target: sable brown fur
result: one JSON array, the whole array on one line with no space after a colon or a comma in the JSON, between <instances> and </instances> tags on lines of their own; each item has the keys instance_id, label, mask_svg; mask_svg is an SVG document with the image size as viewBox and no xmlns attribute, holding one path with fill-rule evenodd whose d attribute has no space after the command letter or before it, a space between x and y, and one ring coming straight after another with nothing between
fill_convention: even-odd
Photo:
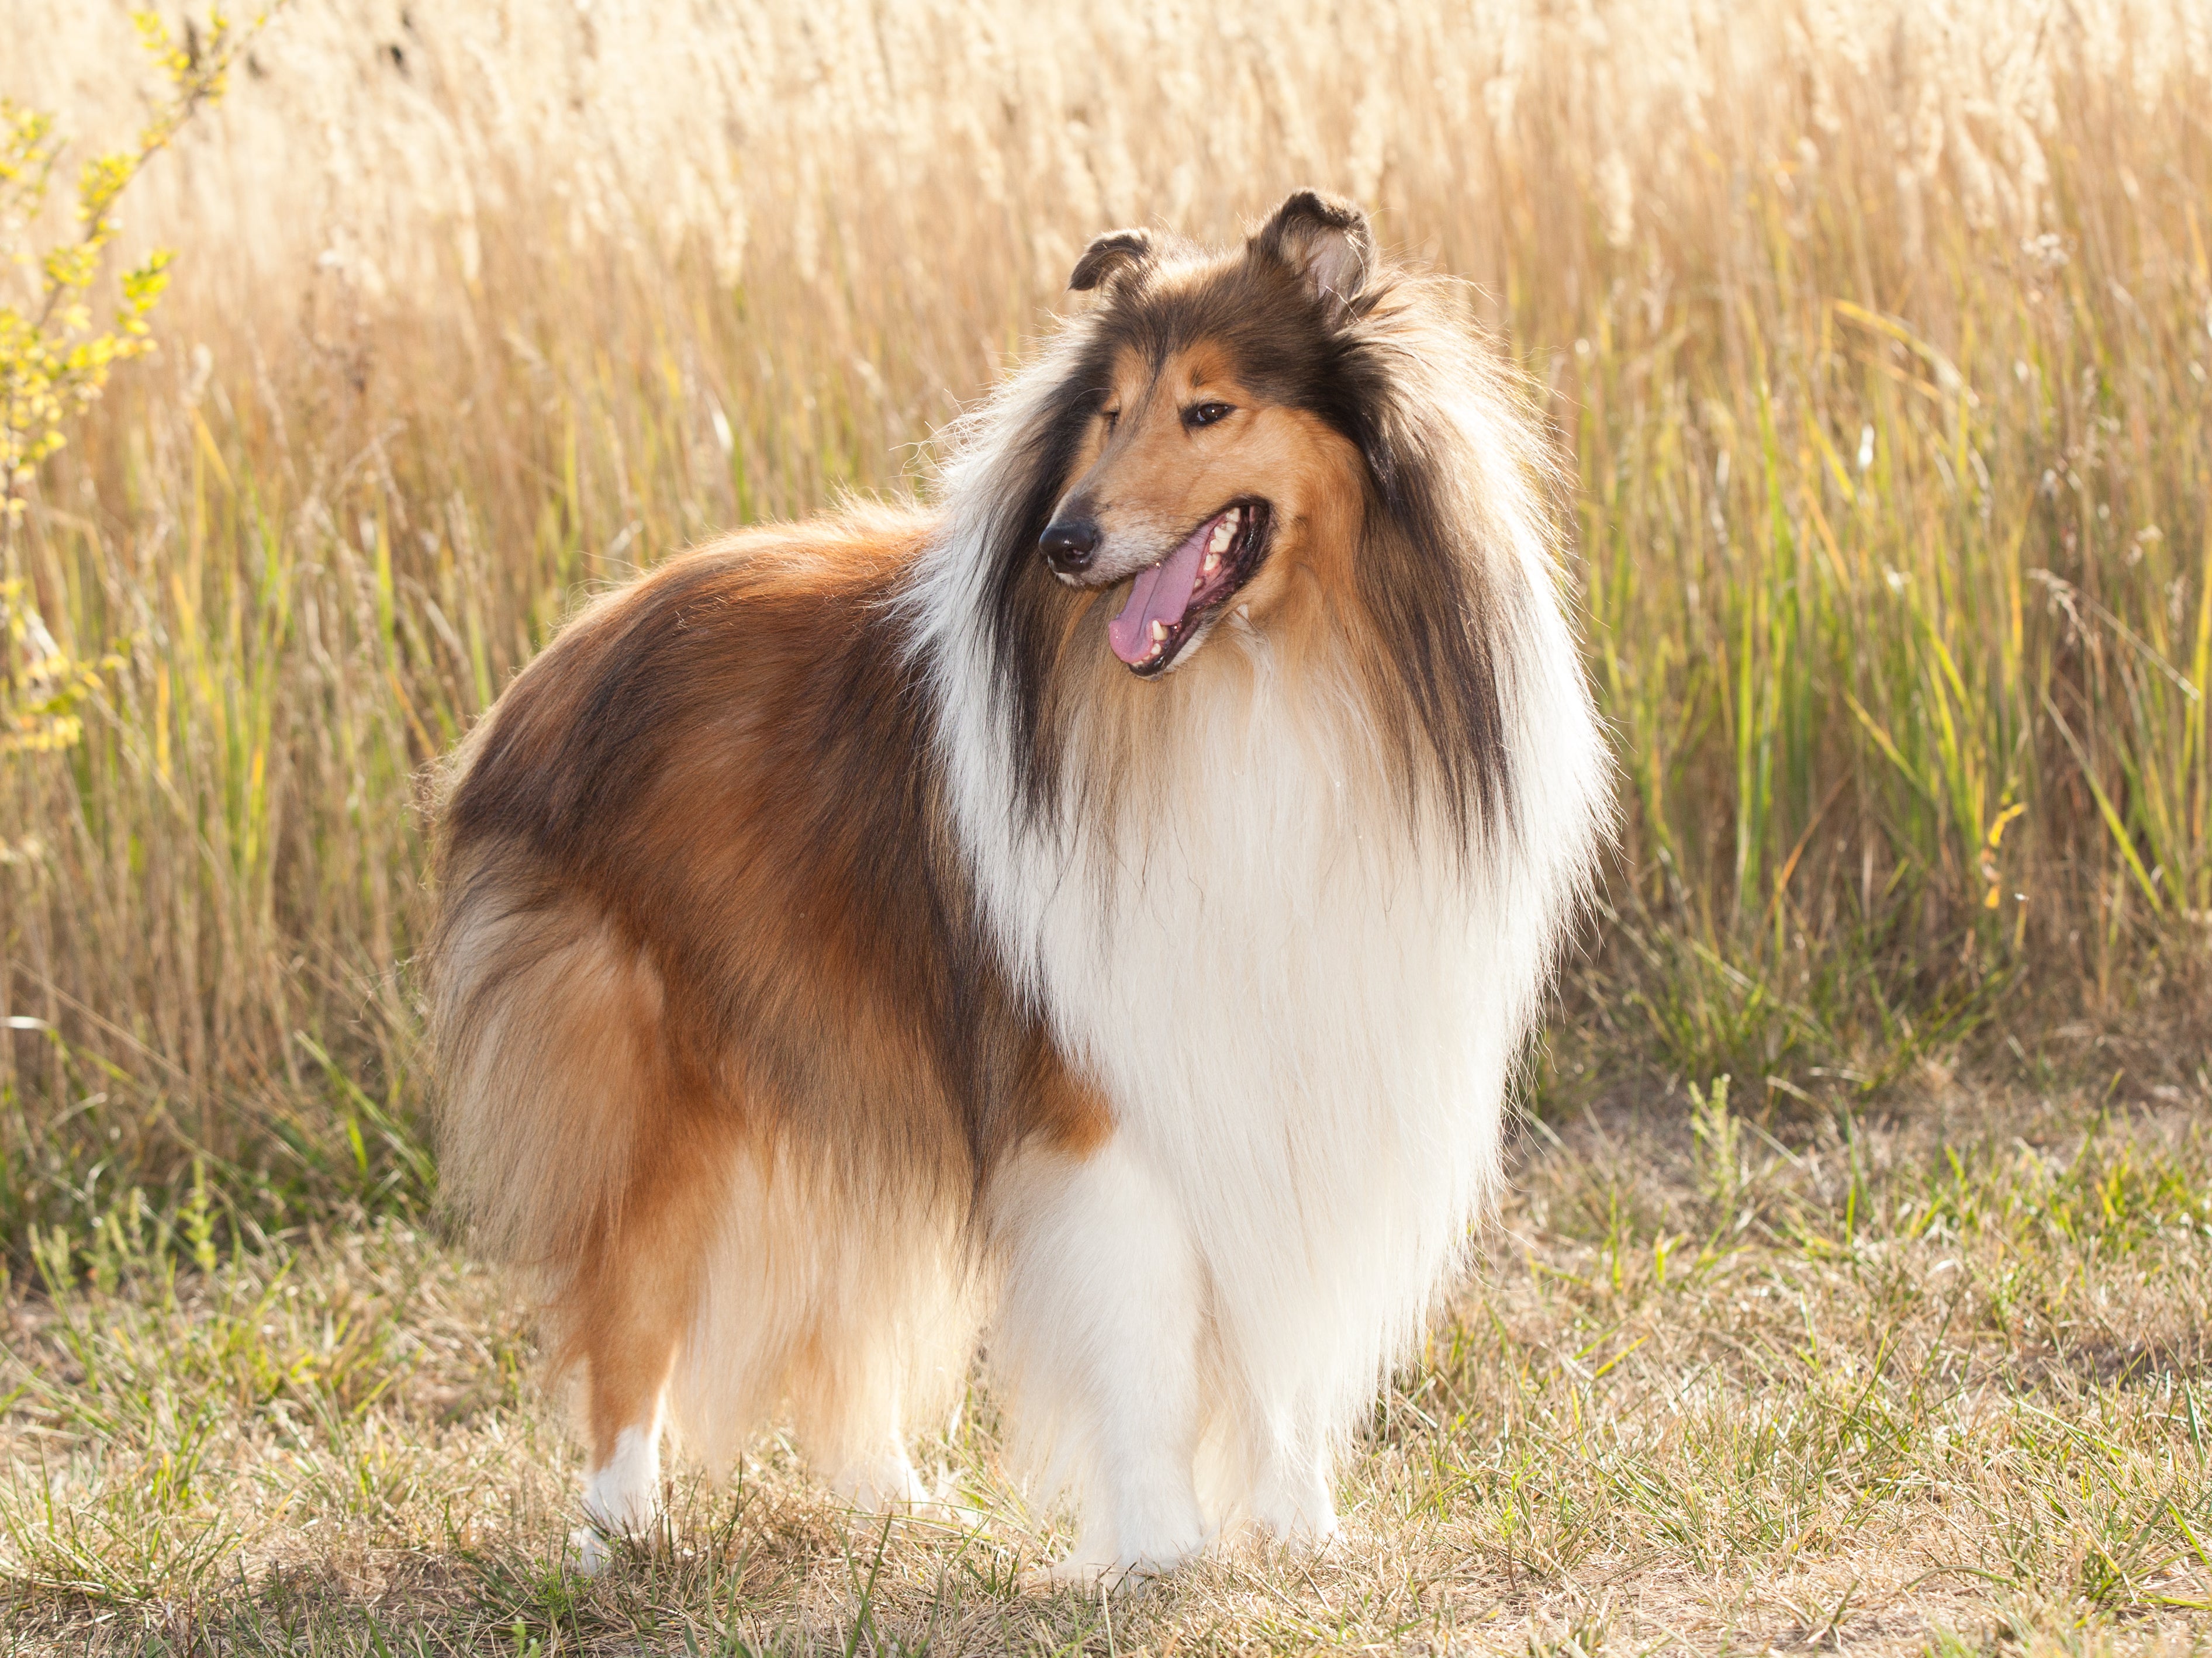
<instances>
[{"instance_id":1,"label":"sable brown fur","mask_svg":"<svg viewBox=\"0 0 2212 1658\"><path fill-rule=\"evenodd\" d=\"M442 823L443 920L433 948L434 1020L449 1090L443 1129L446 1188L498 1254L541 1275L562 1359L588 1362L593 1421L611 1434L664 1380L694 1305L715 1218L738 1159L788 1158L836 1203L857 1209L922 1199L949 1226L965 1226L976 1185L1011 1144L1034 1133L1084 1147L1104 1132L1098 1103L1070 1078L980 943L969 885L944 835L924 704L889 597L932 524L925 515L880 513L823 527L753 533L684 556L581 613L518 678L461 757Z\"/></svg>"}]
</instances>

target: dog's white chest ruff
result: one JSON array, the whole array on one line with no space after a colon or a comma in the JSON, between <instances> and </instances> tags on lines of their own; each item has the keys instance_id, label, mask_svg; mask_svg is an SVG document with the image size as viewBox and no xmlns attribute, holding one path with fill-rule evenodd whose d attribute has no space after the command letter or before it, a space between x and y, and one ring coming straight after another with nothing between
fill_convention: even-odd
<instances>
[{"instance_id":1,"label":"dog's white chest ruff","mask_svg":"<svg viewBox=\"0 0 2212 1658\"><path fill-rule=\"evenodd\" d=\"M1019 975L1030 976L1057 1038L1110 1101L1124 1152L1162 1186L1194 1248L1215 1322L1297 1392L1339 1409L1370 1394L1456 1257L1490 1181L1506 1074L1519 1037L1513 986L1542 973L1540 938L1516 938L1483 899L1499 882L1463 868L1447 848L1424 854L1377 811L1373 756L1343 752L1343 738L1288 705L1263 673L1247 707L1220 709L1163 775L1133 789L1119 823L1085 826L1070 800L1060 829L1024 827L977 840L978 879Z\"/></svg>"}]
</instances>

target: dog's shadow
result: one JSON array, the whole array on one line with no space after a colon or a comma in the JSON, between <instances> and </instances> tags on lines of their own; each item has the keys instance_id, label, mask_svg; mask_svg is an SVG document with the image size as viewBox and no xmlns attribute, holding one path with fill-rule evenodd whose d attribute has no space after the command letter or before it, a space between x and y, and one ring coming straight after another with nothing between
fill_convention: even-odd
<instances>
[{"instance_id":1,"label":"dog's shadow","mask_svg":"<svg viewBox=\"0 0 2212 1658\"><path fill-rule=\"evenodd\" d=\"M494 1540L267 1565L258 1576L244 1566L131 1616L47 1594L32 1614L43 1634L105 1650L128 1622L137 1624L137 1649L185 1652L328 1650L405 1656L469 1650L532 1655L647 1649L717 1658L772 1653L1022 1650L1083 1651L1118 1647L1177 1595L1173 1582L1088 1588L1039 1585L1044 1539L985 1511L950 1518L866 1514L798 1482L776 1479L716 1487L703 1480L677 1481L666 1516L648 1535L611 1540L601 1570L581 1572L562 1515L521 1515ZM0 1577L0 1598L27 1612L33 1597L15 1598Z\"/></svg>"}]
</instances>

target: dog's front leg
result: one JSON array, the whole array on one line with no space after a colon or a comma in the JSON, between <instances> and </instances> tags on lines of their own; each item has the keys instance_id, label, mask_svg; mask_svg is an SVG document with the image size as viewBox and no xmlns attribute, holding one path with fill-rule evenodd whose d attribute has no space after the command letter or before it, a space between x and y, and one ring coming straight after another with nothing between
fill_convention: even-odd
<instances>
[{"instance_id":1,"label":"dog's front leg","mask_svg":"<svg viewBox=\"0 0 2212 1658\"><path fill-rule=\"evenodd\" d=\"M1297 1549L1311 1551L1326 1547L1340 1529L1331 1493L1332 1459L1327 1423L1312 1409L1285 1412L1254 1432L1255 1445L1249 1453L1255 1473L1249 1500L1252 1517L1277 1540Z\"/></svg>"},{"instance_id":2,"label":"dog's front leg","mask_svg":"<svg viewBox=\"0 0 2212 1658\"><path fill-rule=\"evenodd\" d=\"M1199 1369L1205 1284L1194 1241L1168 1187L1119 1136L1085 1157L1032 1151L1010 1175L1000 1214L1008 1247L1008 1279L994 1345L1018 1371L1024 1408L1054 1418L1053 1436L1087 1463L1083 1531L1073 1551L1050 1570L1057 1580L1077 1581L1170 1570L1203 1547L1207 1535L1192 1472L1201 1418Z\"/></svg>"}]
</instances>

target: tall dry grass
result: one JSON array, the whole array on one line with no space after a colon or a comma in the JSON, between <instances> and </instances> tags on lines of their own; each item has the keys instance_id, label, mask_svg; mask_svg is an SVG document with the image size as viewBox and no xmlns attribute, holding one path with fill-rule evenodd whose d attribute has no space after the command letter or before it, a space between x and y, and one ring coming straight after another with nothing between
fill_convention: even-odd
<instances>
[{"instance_id":1,"label":"tall dry grass","mask_svg":"<svg viewBox=\"0 0 2212 1658\"><path fill-rule=\"evenodd\" d=\"M441 8L300 0L270 27L227 100L143 184L133 234L179 249L162 357L119 386L44 477L5 562L66 650L120 654L74 749L0 758L0 1080L9 1229L205 1155L282 1204L288 1190L420 1188L410 955L425 913L416 782L583 590L725 526L915 482L930 434L1047 323L1075 252L1100 228L1146 221L1218 238L1304 182L1360 198L1387 241L1469 279L1468 309L1520 362L1569 455L1590 665L1617 736L1631 817L1574 1017L1593 1042L1697 1077L1726 1067L1797 1090L1868 1084L1988 1011L2001 987L2109 1015L2191 975L2212 899L2204 689L2212 672L2212 19L2196 0L1778 0L1774 5L1489 3L1034 9L1012 3ZM0 84L90 135L130 118L123 8L15 0Z\"/></svg>"}]
</instances>

